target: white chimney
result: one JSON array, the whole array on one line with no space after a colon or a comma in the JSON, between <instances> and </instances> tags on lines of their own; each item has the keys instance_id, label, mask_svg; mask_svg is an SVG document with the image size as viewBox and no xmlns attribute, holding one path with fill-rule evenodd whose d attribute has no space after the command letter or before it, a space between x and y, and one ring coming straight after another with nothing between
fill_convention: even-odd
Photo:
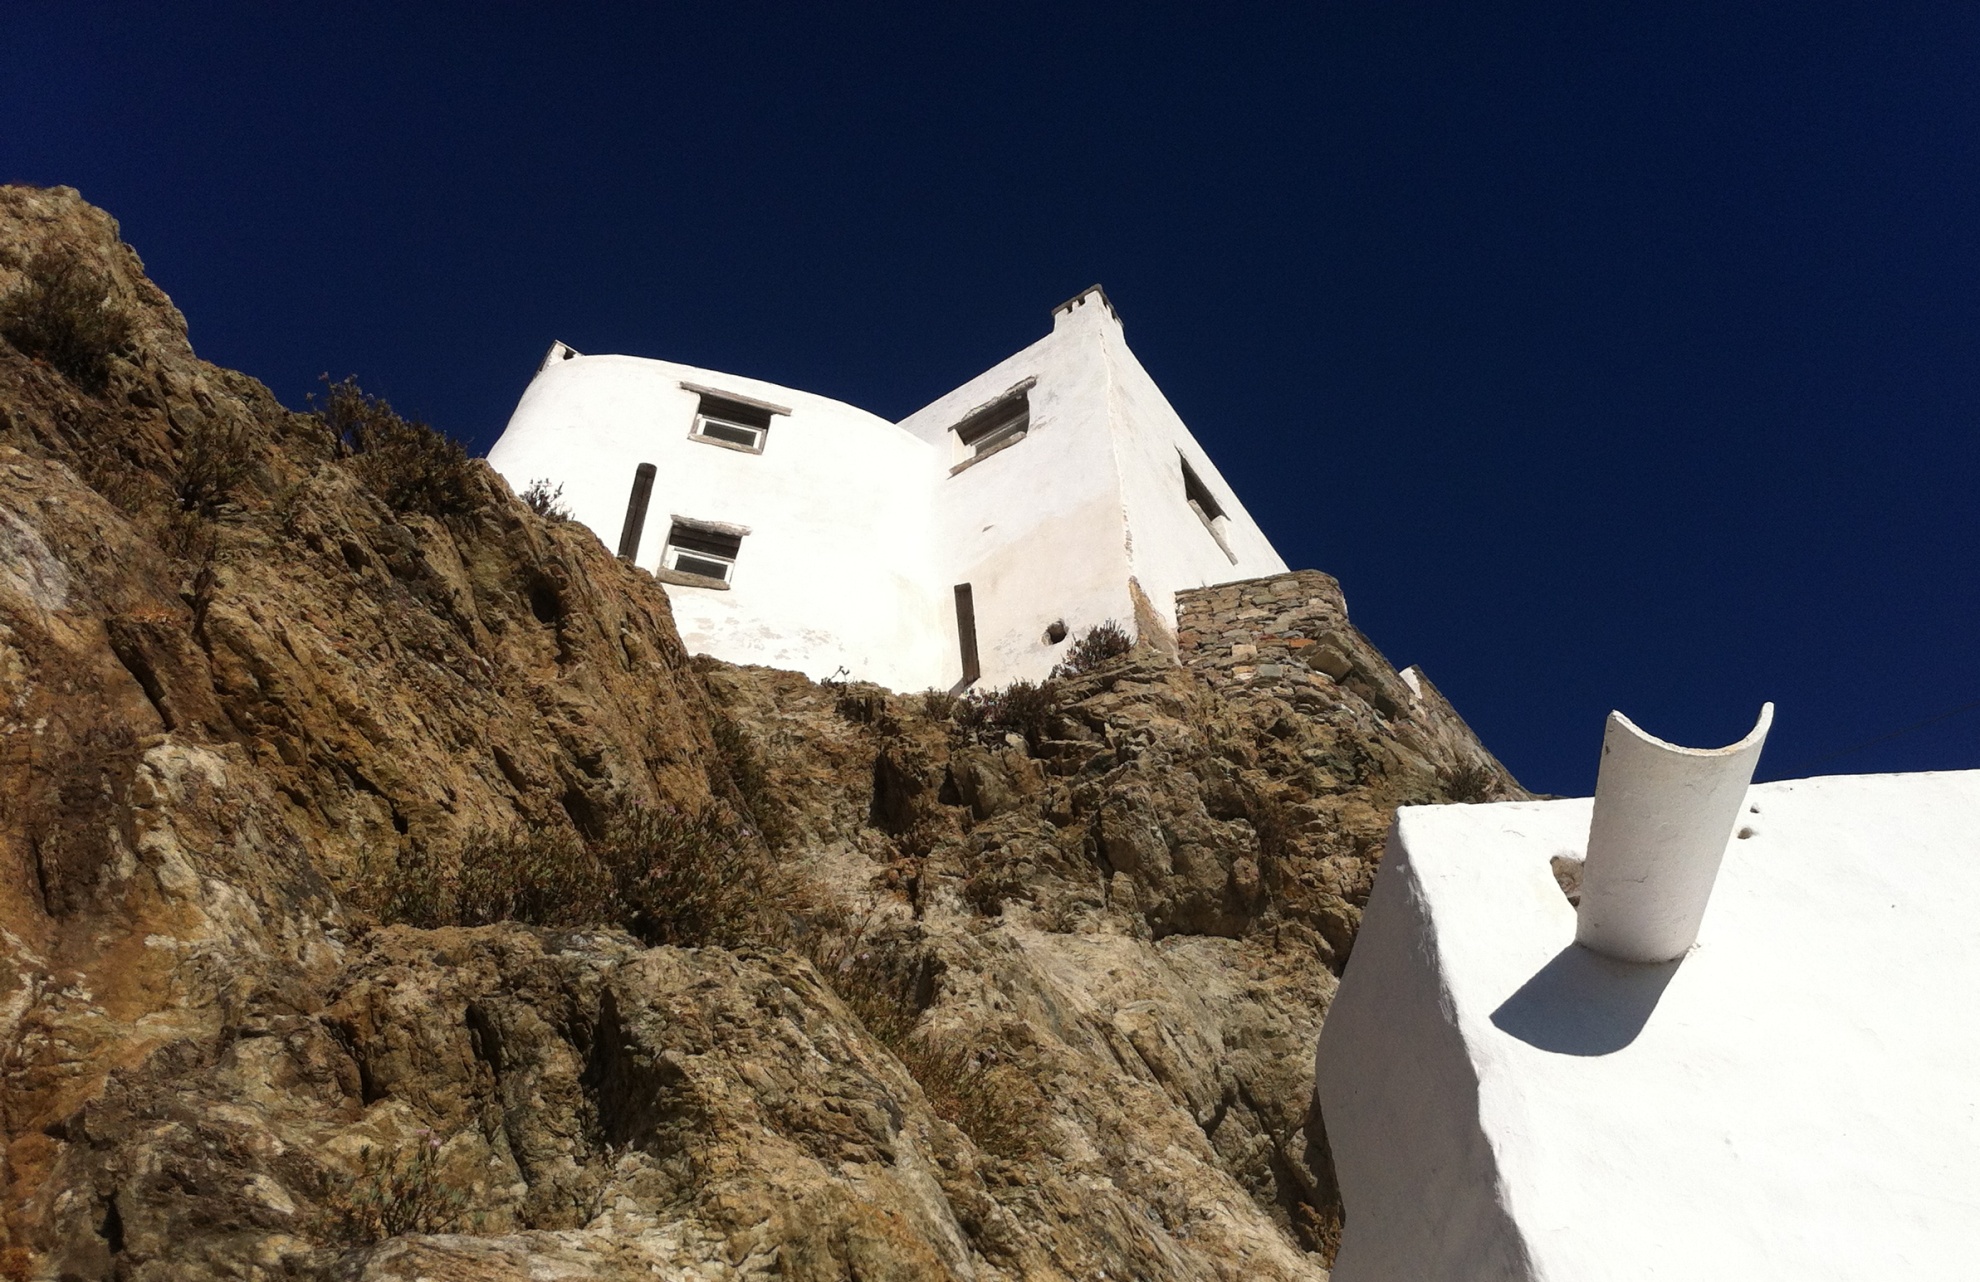
<instances>
[{"instance_id":1,"label":"white chimney","mask_svg":"<svg viewBox=\"0 0 1980 1282\"><path fill-rule=\"evenodd\" d=\"M1610 714L1606 728L1578 908L1577 943L1622 961L1656 963L1680 958L1694 942L1771 722L1774 705L1764 704L1754 729L1741 741L1721 749L1685 749L1646 734L1617 711Z\"/></svg>"}]
</instances>

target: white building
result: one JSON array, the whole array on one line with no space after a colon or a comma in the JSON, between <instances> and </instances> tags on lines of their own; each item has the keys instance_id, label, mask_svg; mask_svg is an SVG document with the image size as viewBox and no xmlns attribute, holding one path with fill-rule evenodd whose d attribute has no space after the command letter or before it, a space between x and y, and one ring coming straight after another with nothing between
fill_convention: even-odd
<instances>
[{"instance_id":1,"label":"white building","mask_svg":"<svg viewBox=\"0 0 1980 1282\"><path fill-rule=\"evenodd\" d=\"M640 357L584 355L555 344L488 458L518 491L539 477L560 485L569 510L623 556L668 582L679 629L690 651L828 676L839 670L900 690L1042 678L1062 656L1067 636L1110 619L1132 628L1173 627L1176 590L1278 573L1287 568L1125 343L1118 316L1098 286L1054 309L1052 333L897 424L837 401L769 383Z\"/></svg>"},{"instance_id":2,"label":"white building","mask_svg":"<svg viewBox=\"0 0 1980 1282\"><path fill-rule=\"evenodd\" d=\"M1315 1087L1346 1209L1335 1282L1584 1282L1660 1278L1723 1282L1966 1279L1980 1276L1980 867L1980 772L1821 778L1746 787L1765 727L1738 746L1710 753L1674 748L1612 724L1595 799L1406 808L1399 813L1350 962L1320 1038ZM1585 852L1578 906L1567 898Z\"/></svg>"}]
</instances>

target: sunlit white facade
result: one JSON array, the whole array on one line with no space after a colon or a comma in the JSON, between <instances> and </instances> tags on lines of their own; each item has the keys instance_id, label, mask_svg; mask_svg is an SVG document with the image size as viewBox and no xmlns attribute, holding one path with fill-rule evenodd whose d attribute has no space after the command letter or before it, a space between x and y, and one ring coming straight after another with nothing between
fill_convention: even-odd
<instances>
[{"instance_id":1,"label":"sunlit white facade","mask_svg":"<svg viewBox=\"0 0 1980 1282\"><path fill-rule=\"evenodd\" d=\"M1067 636L1110 618L1130 627L1173 626L1176 590L1281 572L1287 568L1125 343L1118 317L1098 286L1054 309L1052 333L897 424L837 401L769 383L647 358L585 355L555 345L488 458L518 491L539 478L563 487L563 502L610 547L666 581L684 643L694 652L828 676L840 671L903 691L1042 677L1063 655Z\"/></svg>"}]
</instances>

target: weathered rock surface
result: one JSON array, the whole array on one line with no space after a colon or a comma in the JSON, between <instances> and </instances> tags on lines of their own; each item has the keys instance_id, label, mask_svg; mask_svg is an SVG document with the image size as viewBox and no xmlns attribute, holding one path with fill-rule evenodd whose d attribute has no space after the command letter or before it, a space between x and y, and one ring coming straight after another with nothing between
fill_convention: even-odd
<instances>
[{"instance_id":1,"label":"weathered rock surface","mask_svg":"<svg viewBox=\"0 0 1980 1282\"><path fill-rule=\"evenodd\" d=\"M1299 575L1197 601L1176 660L1149 650L1069 681L1029 731L963 724L938 703L684 657L662 587L575 526L535 515L477 463L466 511L426 516L385 502L318 417L286 411L255 381L197 360L180 317L103 215L66 189L0 188L0 296L38 252L64 245L94 264L135 329L96 393L0 340L0 1278L1319 1278L1337 1220L1322 1139L1308 1114L1311 1051L1395 804L1518 791L1426 683L1404 681L1348 624L1330 579ZM812 907L760 948L646 948L619 931L381 926L378 886L391 868L512 826L592 835L620 807L746 800L780 810L780 863ZM202 461L223 446L239 464L216 489Z\"/></svg>"}]
</instances>

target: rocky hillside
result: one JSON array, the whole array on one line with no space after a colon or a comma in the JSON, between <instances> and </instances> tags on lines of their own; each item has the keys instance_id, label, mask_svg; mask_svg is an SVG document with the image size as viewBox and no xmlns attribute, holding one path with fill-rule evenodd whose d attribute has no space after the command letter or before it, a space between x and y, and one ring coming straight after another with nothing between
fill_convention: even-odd
<instances>
[{"instance_id":1,"label":"rocky hillside","mask_svg":"<svg viewBox=\"0 0 1980 1282\"><path fill-rule=\"evenodd\" d=\"M958 702L688 658L661 586L436 437L345 385L309 414L284 409L258 382L197 360L181 318L104 215L67 189L0 188L0 1105L0 1279L1320 1278L1340 1221L1320 1125L1309 1109L1311 1051L1395 805L1519 793L1420 676L1399 677L1349 624L1331 580L1307 574L1199 605L1212 629L1092 660L1053 685Z\"/></svg>"}]
</instances>

